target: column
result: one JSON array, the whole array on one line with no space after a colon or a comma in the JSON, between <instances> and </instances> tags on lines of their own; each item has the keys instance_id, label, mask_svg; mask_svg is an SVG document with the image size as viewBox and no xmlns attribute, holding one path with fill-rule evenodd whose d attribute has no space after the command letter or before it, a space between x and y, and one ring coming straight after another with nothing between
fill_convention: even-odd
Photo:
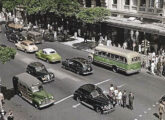
<instances>
[{"instance_id":1,"label":"column","mask_svg":"<svg viewBox=\"0 0 165 120\"><path fill-rule=\"evenodd\" d=\"M148 10L149 4L149 0L146 0L146 8L145 12L149 11Z\"/></svg>"},{"instance_id":2,"label":"column","mask_svg":"<svg viewBox=\"0 0 165 120\"><path fill-rule=\"evenodd\" d=\"M163 0L163 11L162 16L165 16L165 0Z\"/></svg>"},{"instance_id":3,"label":"column","mask_svg":"<svg viewBox=\"0 0 165 120\"><path fill-rule=\"evenodd\" d=\"M108 0L108 8L111 9L112 9L112 5L113 1L112 0Z\"/></svg>"},{"instance_id":4,"label":"column","mask_svg":"<svg viewBox=\"0 0 165 120\"><path fill-rule=\"evenodd\" d=\"M117 0L117 10L121 11L122 3L121 5L122 1L123 0Z\"/></svg>"},{"instance_id":5,"label":"column","mask_svg":"<svg viewBox=\"0 0 165 120\"><path fill-rule=\"evenodd\" d=\"M130 6L129 7L130 11L132 11L133 1L134 0L130 0Z\"/></svg>"},{"instance_id":6,"label":"column","mask_svg":"<svg viewBox=\"0 0 165 120\"><path fill-rule=\"evenodd\" d=\"M137 11L139 11L140 3L142 1L138 0L137 1Z\"/></svg>"}]
</instances>

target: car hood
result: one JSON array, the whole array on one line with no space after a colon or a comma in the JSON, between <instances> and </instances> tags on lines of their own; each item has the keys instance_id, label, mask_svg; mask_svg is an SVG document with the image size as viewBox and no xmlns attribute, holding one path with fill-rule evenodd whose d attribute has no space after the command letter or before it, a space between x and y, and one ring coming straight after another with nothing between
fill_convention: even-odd
<instances>
[{"instance_id":1,"label":"car hood","mask_svg":"<svg viewBox=\"0 0 165 120\"><path fill-rule=\"evenodd\" d=\"M109 100L105 95L102 95L98 96L94 98L95 100L96 101L104 105L108 105L109 104Z\"/></svg>"},{"instance_id":2,"label":"car hood","mask_svg":"<svg viewBox=\"0 0 165 120\"><path fill-rule=\"evenodd\" d=\"M35 92L33 95L38 98L42 99L46 99L46 98L50 99L52 95L48 94L46 91L42 90L38 92Z\"/></svg>"}]
</instances>

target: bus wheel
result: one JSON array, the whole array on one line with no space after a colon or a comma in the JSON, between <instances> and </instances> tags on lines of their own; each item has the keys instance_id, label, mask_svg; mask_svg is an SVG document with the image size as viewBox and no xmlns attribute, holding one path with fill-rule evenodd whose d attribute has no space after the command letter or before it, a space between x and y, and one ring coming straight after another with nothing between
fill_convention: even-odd
<instances>
[{"instance_id":1,"label":"bus wheel","mask_svg":"<svg viewBox=\"0 0 165 120\"><path fill-rule=\"evenodd\" d=\"M117 72L117 68L118 67L114 66L112 67L112 71L116 73Z\"/></svg>"}]
</instances>

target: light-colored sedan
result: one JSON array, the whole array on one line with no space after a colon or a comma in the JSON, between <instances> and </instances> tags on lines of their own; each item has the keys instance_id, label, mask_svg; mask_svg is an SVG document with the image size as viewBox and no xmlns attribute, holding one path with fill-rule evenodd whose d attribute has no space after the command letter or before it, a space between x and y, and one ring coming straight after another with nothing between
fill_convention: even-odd
<instances>
[{"instance_id":1,"label":"light-colored sedan","mask_svg":"<svg viewBox=\"0 0 165 120\"><path fill-rule=\"evenodd\" d=\"M31 41L27 40L23 40L25 41L21 41L15 44L16 48L25 52L29 52L30 53L38 51L38 47Z\"/></svg>"}]
</instances>

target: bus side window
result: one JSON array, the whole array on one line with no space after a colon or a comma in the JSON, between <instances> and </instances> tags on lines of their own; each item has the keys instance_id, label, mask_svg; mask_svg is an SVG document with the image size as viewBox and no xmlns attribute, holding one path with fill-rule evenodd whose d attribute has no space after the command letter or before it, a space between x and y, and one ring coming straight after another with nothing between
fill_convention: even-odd
<instances>
[{"instance_id":1,"label":"bus side window","mask_svg":"<svg viewBox=\"0 0 165 120\"><path fill-rule=\"evenodd\" d=\"M117 55L115 55L115 60L119 61L119 56Z\"/></svg>"},{"instance_id":2,"label":"bus side window","mask_svg":"<svg viewBox=\"0 0 165 120\"><path fill-rule=\"evenodd\" d=\"M111 59L115 59L115 58L114 54L111 54Z\"/></svg>"},{"instance_id":3,"label":"bus side window","mask_svg":"<svg viewBox=\"0 0 165 120\"><path fill-rule=\"evenodd\" d=\"M124 63L127 63L127 59L125 57L124 59Z\"/></svg>"},{"instance_id":4,"label":"bus side window","mask_svg":"<svg viewBox=\"0 0 165 120\"><path fill-rule=\"evenodd\" d=\"M105 57L107 57L106 52L102 52L102 56Z\"/></svg>"},{"instance_id":5,"label":"bus side window","mask_svg":"<svg viewBox=\"0 0 165 120\"><path fill-rule=\"evenodd\" d=\"M109 53L107 53L107 57L110 58L111 58L111 54Z\"/></svg>"},{"instance_id":6,"label":"bus side window","mask_svg":"<svg viewBox=\"0 0 165 120\"><path fill-rule=\"evenodd\" d=\"M95 50L95 54L98 55L99 51Z\"/></svg>"}]
</instances>

